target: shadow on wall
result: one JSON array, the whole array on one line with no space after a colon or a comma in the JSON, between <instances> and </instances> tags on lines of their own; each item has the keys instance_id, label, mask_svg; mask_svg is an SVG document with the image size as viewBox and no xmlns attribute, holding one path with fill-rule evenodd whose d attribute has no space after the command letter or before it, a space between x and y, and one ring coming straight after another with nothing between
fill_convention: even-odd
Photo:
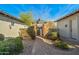
<instances>
[{"instance_id":1,"label":"shadow on wall","mask_svg":"<svg viewBox=\"0 0 79 59\"><path fill-rule=\"evenodd\" d=\"M0 34L0 41L6 40L9 39L16 38L14 37L6 37L2 34Z\"/></svg>"},{"instance_id":2,"label":"shadow on wall","mask_svg":"<svg viewBox=\"0 0 79 59\"><path fill-rule=\"evenodd\" d=\"M5 37L5 40L12 39L16 38L14 37Z\"/></svg>"}]
</instances>

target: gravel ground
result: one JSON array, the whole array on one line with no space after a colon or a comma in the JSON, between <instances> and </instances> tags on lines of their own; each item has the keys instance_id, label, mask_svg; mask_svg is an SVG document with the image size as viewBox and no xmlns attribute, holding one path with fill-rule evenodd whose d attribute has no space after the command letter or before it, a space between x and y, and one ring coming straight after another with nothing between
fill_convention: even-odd
<instances>
[{"instance_id":1,"label":"gravel ground","mask_svg":"<svg viewBox=\"0 0 79 59\"><path fill-rule=\"evenodd\" d=\"M38 37L34 40L28 40L30 39L23 40L24 49L22 54L21 52L21 55L79 55L79 47L76 47L68 50L64 50L57 48L52 44L48 44L44 42L41 38Z\"/></svg>"},{"instance_id":2,"label":"gravel ground","mask_svg":"<svg viewBox=\"0 0 79 59\"><path fill-rule=\"evenodd\" d=\"M23 42L24 49L22 53L19 55L31 55L32 53L32 51L33 45L35 41L31 39L24 39Z\"/></svg>"}]
</instances>

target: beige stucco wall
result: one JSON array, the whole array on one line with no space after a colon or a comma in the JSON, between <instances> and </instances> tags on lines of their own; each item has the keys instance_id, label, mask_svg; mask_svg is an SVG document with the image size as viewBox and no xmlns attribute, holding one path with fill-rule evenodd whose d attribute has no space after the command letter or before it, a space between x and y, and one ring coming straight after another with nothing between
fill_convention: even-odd
<instances>
[{"instance_id":1,"label":"beige stucco wall","mask_svg":"<svg viewBox=\"0 0 79 59\"><path fill-rule=\"evenodd\" d=\"M2 15L0 15L0 34L2 34L6 37L15 37L19 36L19 29L22 28L27 28L27 26L20 22L10 18L6 17ZM11 22L14 22L14 25L11 25ZM11 28L10 29L10 27L11 27Z\"/></svg>"},{"instance_id":2,"label":"beige stucco wall","mask_svg":"<svg viewBox=\"0 0 79 59\"><path fill-rule=\"evenodd\" d=\"M69 30L69 25L68 27L69 23L69 20L65 19L66 20L62 20L57 23L57 26L60 36L70 37ZM64 26L67 25L67 27Z\"/></svg>"},{"instance_id":3,"label":"beige stucco wall","mask_svg":"<svg viewBox=\"0 0 79 59\"><path fill-rule=\"evenodd\" d=\"M79 14L76 14L74 15L64 19L57 22L57 28L59 31L59 35L64 37L71 38L72 34L71 35L70 24L70 20L72 20L72 23L74 19L75 23L74 21L73 25L71 24L73 28L73 30L74 28L73 33L75 33L75 38L79 40L78 37L79 37L78 32L79 28L78 30L78 24L79 22L77 22L79 18L77 17ZM64 26L67 25L67 27Z\"/></svg>"}]
</instances>

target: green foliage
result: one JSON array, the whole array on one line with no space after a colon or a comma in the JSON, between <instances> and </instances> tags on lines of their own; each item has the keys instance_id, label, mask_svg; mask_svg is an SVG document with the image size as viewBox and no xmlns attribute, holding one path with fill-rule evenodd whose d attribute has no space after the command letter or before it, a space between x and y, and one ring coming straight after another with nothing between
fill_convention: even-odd
<instances>
[{"instance_id":1,"label":"green foliage","mask_svg":"<svg viewBox=\"0 0 79 59\"><path fill-rule=\"evenodd\" d=\"M20 20L26 24L26 25L31 26L32 24L33 22L34 24L34 20L32 14L33 13L27 12L29 13L21 13L20 16Z\"/></svg>"},{"instance_id":2,"label":"green foliage","mask_svg":"<svg viewBox=\"0 0 79 59\"><path fill-rule=\"evenodd\" d=\"M28 33L31 38L34 39L36 38L35 32L33 26L30 26L27 30Z\"/></svg>"},{"instance_id":3,"label":"green foliage","mask_svg":"<svg viewBox=\"0 0 79 59\"><path fill-rule=\"evenodd\" d=\"M38 27L37 31L37 35L40 35L40 29Z\"/></svg>"},{"instance_id":4,"label":"green foliage","mask_svg":"<svg viewBox=\"0 0 79 59\"><path fill-rule=\"evenodd\" d=\"M54 37L58 37L58 32L51 32L51 35Z\"/></svg>"},{"instance_id":5,"label":"green foliage","mask_svg":"<svg viewBox=\"0 0 79 59\"><path fill-rule=\"evenodd\" d=\"M55 42L55 46L62 49L69 49L68 44L60 40L56 40Z\"/></svg>"},{"instance_id":6,"label":"green foliage","mask_svg":"<svg viewBox=\"0 0 79 59\"><path fill-rule=\"evenodd\" d=\"M0 34L0 41L3 41L4 39L4 35L2 34Z\"/></svg>"},{"instance_id":7,"label":"green foliage","mask_svg":"<svg viewBox=\"0 0 79 59\"><path fill-rule=\"evenodd\" d=\"M21 38L17 37L18 38L14 38L3 41L0 41L0 54L2 55L13 54L17 54L21 52L23 48L22 42Z\"/></svg>"},{"instance_id":8,"label":"green foliage","mask_svg":"<svg viewBox=\"0 0 79 59\"><path fill-rule=\"evenodd\" d=\"M49 34L48 32L47 38L49 39L56 40L58 37L58 32L50 32Z\"/></svg>"}]
</instances>

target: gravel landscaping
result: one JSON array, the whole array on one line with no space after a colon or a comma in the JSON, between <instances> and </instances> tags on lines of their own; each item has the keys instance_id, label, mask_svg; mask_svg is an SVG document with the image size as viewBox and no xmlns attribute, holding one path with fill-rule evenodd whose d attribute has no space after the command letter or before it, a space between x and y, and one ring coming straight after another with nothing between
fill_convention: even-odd
<instances>
[{"instance_id":1,"label":"gravel landscaping","mask_svg":"<svg viewBox=\"0 0 79 59\"><path fill-rule=\"evenodd\" d=\"M79 47L76 47L76 45L70 46L72 47L68 50L63 50L58 48L53 45L55 44L49 44L45 42L44 43L44 39L43 41L40 37L36 37L36 38L37 39L33 40L29 39L31 40L27 39L23 40L24 49L22 54L21 52L21 55L79 55ZM77 46L79 46L78 44Z\"/></svg>"}]
</instances>

